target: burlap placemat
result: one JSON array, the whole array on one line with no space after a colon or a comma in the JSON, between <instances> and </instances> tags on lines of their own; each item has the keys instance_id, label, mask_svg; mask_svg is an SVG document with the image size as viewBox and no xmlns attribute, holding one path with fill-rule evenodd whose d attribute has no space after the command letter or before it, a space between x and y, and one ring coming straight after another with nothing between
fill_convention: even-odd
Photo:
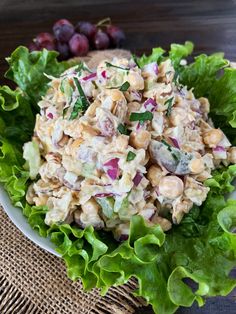
<instances>
[{"instance_id":1,"label":"burlap placemat","mask_svg":"<svg viewBox=\"0 0 236 314\"><path fill-rule=\"evenodd\" d=\"M95 289L88 293L83 292L81 282L73 282L66 277L66 270L63 261L59 258L41 249L29 240L17 229L4 212L0 207L0 314L7 314L83 314L109 314L107 313L126 314L133 313L136 308L144 304L143 300L135 297L131 294L136 285L134 280L123 286L111 288L105 297L101 297L98 290Z\"/></svg>"}]
</instances>

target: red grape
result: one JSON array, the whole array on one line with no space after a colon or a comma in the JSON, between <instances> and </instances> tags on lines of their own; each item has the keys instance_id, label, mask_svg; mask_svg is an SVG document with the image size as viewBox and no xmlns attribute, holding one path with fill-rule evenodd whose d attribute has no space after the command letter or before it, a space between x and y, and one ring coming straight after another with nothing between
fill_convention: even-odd
<instances>
[{"instance_id":1,"label":"red grape","mask_svg":"<svg viewBox=\"0 0 236 314\"><path fill-rule=\"evenodd\" d=\"M56 47L54 42L46 41L39 47L42 49L44 48L48 50L56 50Z\"/></svg>"},{"instance_id":2,"label":"red grape","mask_svg":"<svg viewBox=\"0 0 236 314\"><path fill-rule=\"evenodd\" d=\"M125 39L125 35L123 31L118 27L113 25L109 25L111 26L108 26L106 31L109 36L110 40L111 40L112 46L116 47L120 47L124 41Z\"/></svg>"},{"instance_id":3,"label":"red grape","mask_svg":"<svg viewBox=\"0 0 236 314\"><path fill-rule=\"evenodd\" d=\"M33 42L31 43L30 43L28 47L30 52L39 50L38 46Z\"/></svg>"},{"instance_id":4,"label":"red grape","mask_svg":"<svg viewBox=\"0 0 236 314\"><path fill-rule=\"evenodd\" d=\"M57 40L61 42L68 42L73 35L74 33L74 27L69 21L65 19L60 19L62 20L59 20L54 24L53 29L54 34Z\"/></svg>"},{"instance_id":5,"label":"red grape","mask_svg":"<svg viewBox=\"0 0 236 314\"><path fill-rule=\"evenodd\" d=\"M42 45L46 42L54 42L54 36L53 38L52 34L46 33L41 33L39 34L35 37L34 41L37 46L41 46Z\"/></svg>"},{"instance_id":6,"label":"red grape","mask_svg":"<svg viewBox=\"0 0 236 314\"><path fill-rule=\"evenodd\" d=\"M70 56L70 52L69 45L66 43L57 42L57 50L59 53L60 54L58 58L60 60L65 60L69 58Z\"/></svg>"},{"instance_id":7,"label":"red grape","mask_svg":"<svg viewBox=\"0 0 236 314\"><path fill-rule=\"evenodd\" d=\"M73 35L69 42L69 45L71 53L75 56L82 56L86 55L89 49L89 43L87 37L82 34L77 34L77 33Z\"/></svg>"},{"instance_id":8,"label":"red grape","mask_svg":"<svg viewBox=\"0 0 236 314\"><path fill-rule=\"evenodd\" d=\"M45 33L42 33L38 34L34 40L35 45L37 46L38 50L42 50L44 48L48 50L55 50L55 40L52 34L44 32Z\"/></svg>"},{"instance_id":9,"label":"red grape","mask_svg":"<svg viewBox=\"0 0 236 314\"><path fill-rule=\"evenodd\" d=\"M106 49L109 47L110 41L108 35L104 32L100 30L98 30L98 31L95 35L93 39L93 42L94 46L97 50L101 50Z\"/></svg>"},{"instance_id":10,"label":"red grape","mask_svg":"<svg viewBox=\"0 0 236 314\"><path fill-rule=\"evenodd\" d=\"M90 40L92 40L92 39L96 33L97 31L97 30L96 26L89 22L87 22L81 21L83 22L79 22L76 27L75 30L80 33L84 35Z\"/></svg>"}]
</instances>

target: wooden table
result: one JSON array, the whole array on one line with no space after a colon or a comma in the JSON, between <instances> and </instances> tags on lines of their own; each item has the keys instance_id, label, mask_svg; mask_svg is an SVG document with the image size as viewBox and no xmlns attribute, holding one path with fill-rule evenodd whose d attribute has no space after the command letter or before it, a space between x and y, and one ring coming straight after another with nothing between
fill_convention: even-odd
<instances>
[{"instance_id":1,"label":"wooden table","mask_svg":"<svg viewBox=\"0 0 236 314\"><path fill-rule=\"evenodd\" d=\"M96 22L109 15L114 23L122 27L126 33L127 37L125 48L130 49L135 53L149 52L151 48L160 45L167 49L171 42L181 43L189 39L195 43L195 54L204 53L211 53L217 51L224 51L227 58L236 61L236 0L210 0L206 1L194 0L190 1L186 0L167 0L163 1L143 0L128 1L124 0L44 0L33 0L29 1L23 0L0 0L0 7L0 83L6 82L2 77L7 68L4 58L10 54L13 49L20 45L27 45L37 33L44 31L51 31L53 22L61 18L68 18L74 23L80 20L88 20L92 22ZM236 304L232 296L225 298L220 298L207 301L207 305L202 309L193 308L189 309L180 309L178 313L189 313L193 314L202 313L223 313L232 314L236 313ZM152 313L151 310L144 309L136 313Z\"/></svg>"}]
</instances>

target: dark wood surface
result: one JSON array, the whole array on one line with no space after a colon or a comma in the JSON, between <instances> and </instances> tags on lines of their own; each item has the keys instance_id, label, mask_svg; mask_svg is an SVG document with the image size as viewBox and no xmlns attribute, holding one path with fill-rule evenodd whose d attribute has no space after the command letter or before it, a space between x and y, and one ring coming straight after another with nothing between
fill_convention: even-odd
<instances>
[{"instance_id":1,"label":"dark wood surface","mask_svg":"<svg viewBox=\"0 0 236 314\"><path fill-rule=\"evenodd\" d=\"M27 45L36 34L42 31L51 31L52 23L62 17L68 18L75 23L79 20L89 20L95 22L105 17L110 16L114 22L122 27L125 31L127 35L126 47L131 49L134 53L149 52L153 46L161 45L167 48L171 42L183 42L186 40L193 40L196 46L196 53L204 52L209 53L216 51L225 51L226 57L236 61L236 0L167 0L163 1L143 0L44 0L0 0L0 60L1 82L3 74L7 67L4 58L9 55L12 50L21 44Z\"/></svg>"},{"instance_id":2,"label":"dark wood surface","mask_svg":"<svg viewBox=\"0 0 236 314\"><path fill-rule=\"evenodd\" d=\"M143 0L98 0L0 0L0 83L4 83L3 75L8 67L4 59L19 45L27 45L37 33L44 31L51 31L52 24L59 18L68 18L74 23L80 20L87 20L95 22L107 16L111 17L112 21L123 28L127 36L125 47L135 53L149 52L153 46L160 45L167 49L171 42L182 43L187 40L195 42L195 54L204 53L211 53L217 51L224 51L227 58L236 61L236 0L208 0L203 1L197 0L167 0L163 1ZM214 314L223 313L232 314L236 313L236 304L232 295L225 298L217 298L208 300L205 307L200 309L196 307L189 309L179 309L178 314ZM151 308L137 311L137 313L152 313Z\"/></svg>"}]
</instances>

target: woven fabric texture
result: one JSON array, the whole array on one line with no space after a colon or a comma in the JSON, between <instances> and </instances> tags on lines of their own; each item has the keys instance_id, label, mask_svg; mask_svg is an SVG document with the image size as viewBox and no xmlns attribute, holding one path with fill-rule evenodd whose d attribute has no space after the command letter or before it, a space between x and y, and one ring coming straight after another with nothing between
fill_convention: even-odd
<instances>
[{"instance_id":1,"label":"woven fabric texture","mask_svg":"<svg viewBox=\"0 0 236 314\"><path fill-rule=\"evenodd\" d=\"M72 282L66 275L66 270L63 261L59 258L51 254L44 251L29 240L17 229L0 207L0 313L3 314L67 314L109 314L107 313L125 314L133 313L135 309L143 304L142 299L135 298L132 293L136 285L135 281L131 281L124 286L111 288L105 297L101 297L98 290L95 289L88 293L83 292L82 285L80 282Z\"/></svg>"}]
</instances>

